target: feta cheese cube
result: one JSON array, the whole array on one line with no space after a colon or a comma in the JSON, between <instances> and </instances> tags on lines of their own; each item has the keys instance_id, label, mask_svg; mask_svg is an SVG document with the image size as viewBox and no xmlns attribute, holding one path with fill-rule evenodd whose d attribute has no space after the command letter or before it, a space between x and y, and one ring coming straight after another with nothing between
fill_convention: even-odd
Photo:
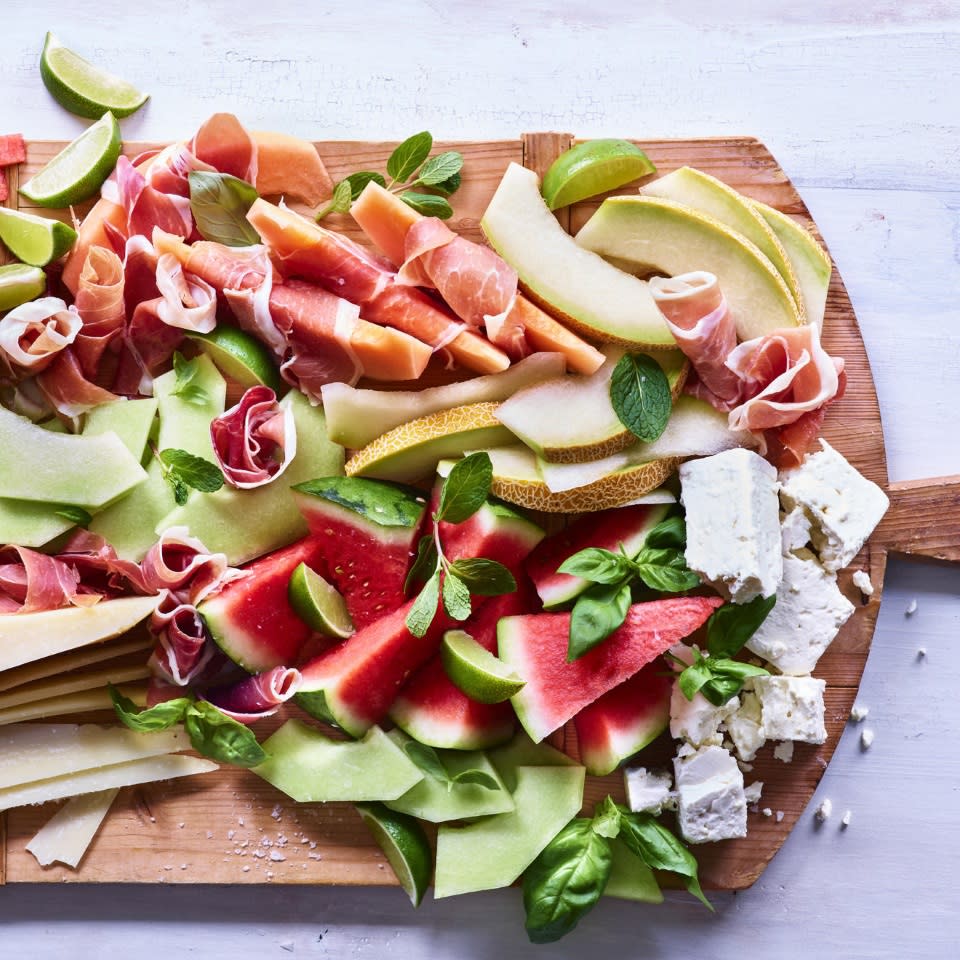
<instances>
[{"instance_id":1,"label":"feta cheese cube","mask_svg":"<svg viewBox=\"0 0 960 960\"><path fill-rule=\"evenodd\" d=\"M744 793L743 776L731 754L718 746L707 746L684 757L677 757L674 762L678 802L678 821L682 836L688 843L703 843L747 836L747 808Z\"/></svg>"},{"instance_id":2,"label":"feta cheese cube","mask_svg":"<svg viewBox=\"0 0 960 960\"><path fill-rule=\"evenodd\" d=\"M773 757L784 763L791 763L793 759L794 747L793 742L788 740L778 744L774 749Z\"/></svg>"},{"instance_id":3,"label":"feta cheese cube","mask_svg":"<svg viewBox=\"0 0 960 960\"><path fill-rule=\"evenodd\" d=\"M726 719L725 726L741 760L748 762L754 759L756 754L765 742L766 736L762 723L761 703L755 693L748 691L743 691L738 709Z\"/></svg>"},{"instance_id":4,"label":"feta cheese cube","mask_svg":"<svg viewBox=\"0 0 960 960\"><path fill-rule=\"evenodd\" d=\"M804 549L783 556L783 578L777 590L776 605L747 643L748 649L767 660L783 673L802 676L811 672L822 654L855 609L838 588L835 575L827 572L810 551Z\"/></svg>"},{"instance_id":5,"label":"feta cheese cube","mask_svg":"<svg viewBox=\"0 0 960 960\"><path fill-rule=\"evenodd\" d=\"M817 744L825 742L826 732L824 721L824 680L811 677L774 676L754 677L753 687L761 706L763 728L768 738L775 740L800 741Z\"/></svg>"},{"instance_id":6,"label":"feta cheese cube","mask_svg":"<svg viewBox=\"0 0 960 960\"><path fill-rule=\"evenodd\" d=\"M672 789L673 779L668 771L656 771L643 767L625 768L624 774L628 805L632 812L648 812L658 816L665 808L676 808L676 799Z\"/></svg>"},{"instance_id":7,"label":"feta cheese cube","mask_svg":"<svg viewBox=\"0 0 960 960\"><path fill-rule=\"evenodd\" d=\"M733 449L705 458L688 461L680 466L681 500L686 510L687 537L686 558L689 567L728 592L733 602L742 603L774 593L782 575L782 568L777 476L774 468L756 453L743 449Z\"/></svg>"},{"instance_id":8,"label":"feta cheese cube","mask_svg":"<svg viewBox=\"0 0 960 960\"><path fill-rule=\"evenodd\" d=\"M755 781L744 788L744 796L747 803L753 804L758 803L761 798L763 783L762 781Z\"/></svg>"},{"instance_id":9,"label":"feta cheese cube","mask_svg":"<svg viewBox=\"0 0 960 960\"><path fill-rule=\"evenodd\" d=\"M781 519L781 539L782 553L786 555L795 550L807 547L811 540L811 522L801 507L797 507L784 514Z\"/></svg>"},{"instance_id":10,"label":"feta cheese cube","mask_svg":"<svg viewBox=\"0 0 960 960\"><path fill-rule=\"evenodd\" d=\"M670 715L670 735L676 739L683 739L697 747L707 743L719 745L722 740L720 725L740 706L737 697L733 697L725 704L718 707L709 702L701 693L697 693L692 700L688 700L680 688L679 683L675 683L671 694Z\"/></svg>"},{"instance_id":11,"label":"feta cheese cube","mask_svg":"<svg viewBox=\"0 0 960 960\"><path fill-rule=\"evenodd\" d=\"M825 441L821 440L822 450L809 456L799 467L781 472L781 498L788 513L799 506L810 518L812 542L825 568L834 573L847 565L853 560L889 507L889 499L876 484L864 477Z\"/></svg>"},{"instance_id":12,"label":"feta cheese cube","mask_svg":"<svg viewBox=\"0 0 960 960\"><path fill-rule=\"evenodd\" d=\"M874 592L874 588L868 573L863 570L856 570L852 576L852 582L861 592L866 597L872 596Z\"/></svg>"}]
</instances>

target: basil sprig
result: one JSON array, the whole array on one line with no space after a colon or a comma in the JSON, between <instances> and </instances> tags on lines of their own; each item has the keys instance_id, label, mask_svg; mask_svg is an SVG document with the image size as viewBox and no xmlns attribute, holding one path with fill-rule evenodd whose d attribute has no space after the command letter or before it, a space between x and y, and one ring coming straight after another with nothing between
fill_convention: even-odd
<instances>
[{"instance_id":1,"label":"basil sprig","mask_svg":"<svg viewBox=\"0 0 960 960\"><path fill-rule=\"evenodd\" d=\"M608 796L596 807L593 818L575 818L556 835L526 871L523 878L523 898L526 915L526 928L530 941L537 944L557 941L572 930L599 900L608 882L612 868L611 840L619 837L629 851L650 868L673 872L684 878L687 889L711 910L699 884L697 862L681 841L649 814L632 812L617 804Z\"/></svg>"},{"instance_id":2,"label":"basil sprig","mask_svg":"<svg viewBox=\"0 0 960 960\"><path fill-rule=\"evenodd\" d=\"M610 383L610 400L618 418L643 443L653 442L663 433L672 409L672 396L669 382L661 366L650 356L643 354L625 354L615 366Z\"/></svg>"},{"instance_id":3,"label":"basil sprig","mask_svg":"<svg viewBox=\"0 0 960 960\"><path fill-rule=\"evenodd\" d=\"M632 598L632 585L636 580L661 593L681 593L700 585L700 576L687 568L684 554L685 526L682 516L671 516L649 531L641 550L633 558L627 555L621 544L620 553L592 546L574 554L561 564L557 571L590 581L592 585L579 596L572 610L567 660L571 663L601 642L624 623Z\"/></svg>"},{"instance_id":4,"label":"basil sprig","mask_svg":"<svg viewBox=\"0 0 960 960\"><path fill-rule=\"evenodd\" d=\"M405 582L407 591L420 581L424 584L407 615L406 627L414 636L423 637L429 630L441 600L444 610L453 620L462 621L468 619L472 611L471 595L489 596L512 592L516 589L516 581L508 569L497 561L485 558L463 558L450 562L444 555L439 536L440 522L461 523L473 516L486 502L492 482L492 463L488 454L481 451L464 458L456 463L442 485L437 512L433 514L434 532L420 539L417 555Z\"/></svg>"},{"instance_id":5,"label":"basil sprig","mask_svg":"<svg viewBox=\"0 0 960 960\"><path fill-rule=\"evenodd\" d=\"M198 230L205 240L216 241L228 246L238 247L255 245L261 242L260 236L249 222L246 215L252 205L258 198L258 193L252 185L232 175L211 171L193 171L188 174L191 211Z\"/></svg>"},{"instance_id":6,"label":"basil sprig","mask_svg":"<svg viewBox=\"0 0 960 960\"><path fill-rule=\"evenodd\" d=\"M118 719L127 727L138 732L157 732L182 721L194 749L199 753L214 760L243 767L253 767L266 760L267 755L258 742L252 730L227 715L210 703L185 697L165 701L152 707L141 709L110 683L108 687Z\"/></svg>"}]
</instances>

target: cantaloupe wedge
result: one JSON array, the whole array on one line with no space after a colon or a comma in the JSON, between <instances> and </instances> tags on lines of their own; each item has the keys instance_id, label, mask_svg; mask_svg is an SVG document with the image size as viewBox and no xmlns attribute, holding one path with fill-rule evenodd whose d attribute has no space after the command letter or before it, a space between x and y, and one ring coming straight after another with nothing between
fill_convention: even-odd
<instances>
[{"instance_id":1,"label":"cantaloupe wedge","mask_svg":"<svg viewBox=\"0 0 960 960\"><path fill-rule=\"evenodd\" d=\"M251 135L257 146L257 172L255 185L260 195L295 197L310 206L316 206L332 195L333 181L312 143L295 136L271 131L252 131Z\"/></svg>"},{"instance_id":2,"label":"cantaloupe wedge","mask_svg":"<svg viewBox=\"0 0 960 960\"><path fill-rule=\"evenodd\" d=\"M397 196L371 181L351 207L351 215L374 245L398 266L405 261L405 233L423 216L412 209ZM506 324L519 322L526 331L528 341L537 351L558 352L565 355L569 369L578 373L591 374L603 364L603 358L598 351L519 293Z\"/></svg>"}]
</instances>

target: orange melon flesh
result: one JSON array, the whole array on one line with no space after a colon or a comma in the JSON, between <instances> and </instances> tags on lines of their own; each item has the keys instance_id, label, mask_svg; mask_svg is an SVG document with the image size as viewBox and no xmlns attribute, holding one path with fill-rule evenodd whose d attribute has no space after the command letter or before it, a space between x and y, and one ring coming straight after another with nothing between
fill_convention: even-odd
<instances>
[{"instance_id":1,"label":"orange melon flesh","mask_svg":"<svg viewBox=\"0 0 960 960\"><path fill-rule=\"evenodd\" d=\"M271 131L252 131L250 134L257 146L257 173L255 186L261 195L294 197L311 206L316 206L333 194L333 182L324 164L312 143L295 136Z\"/></svg>"},{"instance_id":2,"label":"orange melon flesh","mask_svg":"<svg viewBox=\"0 0 960 960\"><path fill-rule=\"evenodd\" d=\"M374 245L390 260L398 266L405 261L405 238L408 231L422 216L393 194L371 181L351 207L351 215ZM507 326L518 320L526 331L528 341L540 352L559 352L565 355L569 369L578 373L589 374L594 372L602 365L604 358L600 352L567 329L519 293L514 307L507 319Z\"/></svg>"}]
</instances>

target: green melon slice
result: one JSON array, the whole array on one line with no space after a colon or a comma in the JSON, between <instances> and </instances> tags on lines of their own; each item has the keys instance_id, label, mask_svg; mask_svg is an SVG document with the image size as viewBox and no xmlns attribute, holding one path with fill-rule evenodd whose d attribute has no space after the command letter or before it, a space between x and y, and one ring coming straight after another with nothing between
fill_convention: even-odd
<instances>
[{"instance_id":1,"label":"green melon slice","mask_svg":"<svg viewBox=\"0 0 960 960\"><path fill-rule=\"evenodd\" d=\"M402 796L423 778L423 773L379 727L372 727L360 742L336 741L298 720L289 720L262 744L269 758L252 771L298 802L361 801L390 801Z\"/></svg>"},{"instance_id":2,"label":"green melon slice","mask_svg":"<svg viewBox=\"0 0 960 960\"><path fill-rule=\"evenodd\" d=\"M87 413L82 433L87 436L98 435L114 431L133 456L142 462L149 435L155 424L155 419L158 409L158 398L151 398L113 401L99 405Z\"/></svg>"},{"instance_id":3,"label":"green melon slice","mask_svg":"<svg viewBox=\"0 0 960 960\"><path fill-rule=\"evenodd\" d=\"M715 219L679 203L647 196L609 197L577 234L576 242L587 250L632 264L638 270L674 276L702 269L716 275L735 322L739 339L748 340L780 328L798 326L802 321L798 306L783 279L769 260L754 244Z\"/></svg>"}]
</instances>

